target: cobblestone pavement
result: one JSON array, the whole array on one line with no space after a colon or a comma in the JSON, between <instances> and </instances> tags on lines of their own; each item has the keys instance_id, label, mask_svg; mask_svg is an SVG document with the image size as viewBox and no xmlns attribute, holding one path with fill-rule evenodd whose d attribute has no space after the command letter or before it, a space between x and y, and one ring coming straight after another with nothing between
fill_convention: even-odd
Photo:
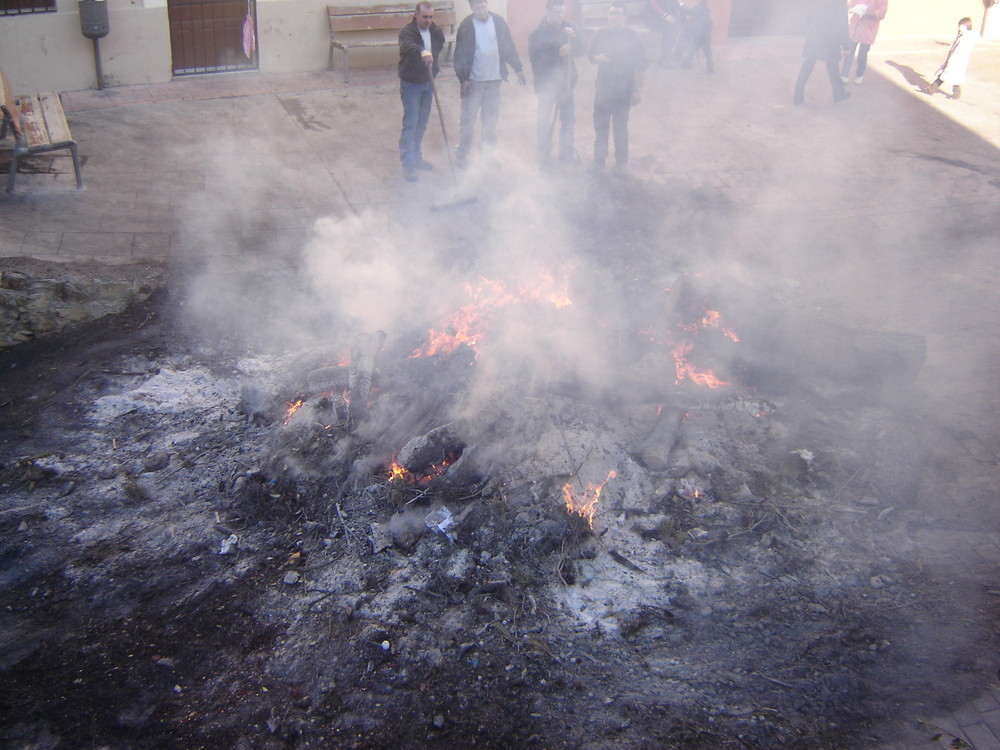
<instances>
[{"instance_id":1,"label":"cobblestone pavement","mask_svg":"<svg viewBox=\"0 0 1000 750\"><path fill-rule=\"evenodd\" d=\"M754 269L848 324L923 334L929 354L921 379L930 411L977 440L978 475L964 491L979 506L996 504L1000 330L1000 41L980 41L960 101L919 92L945 56L950 39L881 41L873 47L863 85L848 84L852 98L834 106L822 70L815 70L801 108L790 103L802 41L788 38L733 40L716 48L716 70L650 70L640 105L633 110L631 177L679 193L698 193L734 207L727 221L710 232L708 240L729 269ZM65 94L65 106L83 158L84 190L74 190L70 160L61 154L35 158L18 178L16 195L0 194L0 259L18 257L109 262L161 261L171 265L217 261L246 269L294 262L318 218L358 216L408 206L417 214L454 190L434 115L424 152L439 167L414 184L403 182L396 149L401 106L392 69L352 72L353 84L344 85L338 72L291 75L234 74L180 79L172 83ZM530 88L506 86L496 165L490 171L475 163L459 175L460 189L484 190L496 179L527 184L543 178L534 162L534 96ZM908 717L893 749L927 747L935 731L914 724L922 718L946 732L937 742L945 748L953 735L981 750L1000 748L1000 687L986 683L980 698L947 717ZM1000 555L995 529L967 522L952 541L977 554L976 574L993 581ZM593 67L581 64L576 146L585 162L591 152ZM447 69L437 84L452 138L457 135L457 82ZM437 231L451 218L439 213L415 230Z\"/></svg>"}]
</instances>

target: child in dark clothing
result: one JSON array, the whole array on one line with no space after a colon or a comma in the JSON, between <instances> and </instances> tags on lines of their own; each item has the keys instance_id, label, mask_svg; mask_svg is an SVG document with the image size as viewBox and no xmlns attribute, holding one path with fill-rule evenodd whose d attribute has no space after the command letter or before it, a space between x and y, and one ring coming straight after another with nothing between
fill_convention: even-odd
<instances>
[{"instance_id":1,"label":"child in dark clothing","mask_svg":"<svg viewBox=\"0 0 1000 750\"><path fill-rule=\"evenodd\" d=\"M711 48L712 28L712 19L706 0L698 0L697 4L692 7L685 8L685 18L683 26L684 38L682 44L682 67L687 68L691 67L695 53L700 50L704 53L707 73L712 73L714 68Z\"/></svg>"}]
</instances>

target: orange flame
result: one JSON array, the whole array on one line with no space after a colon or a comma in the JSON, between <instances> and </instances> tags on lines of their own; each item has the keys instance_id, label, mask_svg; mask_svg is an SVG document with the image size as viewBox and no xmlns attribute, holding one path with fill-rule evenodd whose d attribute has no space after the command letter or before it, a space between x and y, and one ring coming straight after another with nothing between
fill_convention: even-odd
<instances>
[{"instance_id":1,"label":"orange flame","mask_svg":"<svg viewBox=\"0 0 1000 750\"><path fill-rule=\"evenodd\" d=\"M456 310L441 329L429 329L427 342L412 353L411 358L451 353L464 343L478 353L478 346L482 336L488 327L491 311L519 302L531 302L549 304L560 310L572 304L568 294L568 279L557 281L550 271L539 272L539 283L529 288L521 286L516 290L511 290L501 281L481 277L476 287L466 283L465 291L472 301Z\"/></svg>"},{"instance_id":2,"label":"orange flame","mask_svg":"<svg viewBox=\"0 0 1000 750\"><path fill-rule=\"evenodd\" d=\"M565 484L562 488L562 494L568 513L574 513L584 518L587 522L589 528L593 529L593 519L596 513L596 506L604 487L609 480L617 476L617 471L611 470L603 482L597 485L590 484L584 489L582 499L578 502L574 499L572 491L572 481Z\"/></svg>"},{"instance_id":3,"label":"orange flame","mask_svg":"<svg viewBox=\"0 0 1000 750\"><path fill-rule=\"evenodd\" d=\"M304 404L304 400L300 398L293 402L286 402L288 407L285 418L283 421L283 426L287 426L292 417L299 409Z\"/></svg>"},{"instance_id":4,"label":"orange flame","mask_svg":"<svg viewBox=\"0 0 1000 750\"><path fill-rule=\"evenodd\" d=\"M714 389L732 384L716 377L712 371L698 368L687 361L686 357L694 345L690 340L684 340L671 351L675 361L676 385L687 379L697 384L709 387Z\"/></svg>"}]
</instances>

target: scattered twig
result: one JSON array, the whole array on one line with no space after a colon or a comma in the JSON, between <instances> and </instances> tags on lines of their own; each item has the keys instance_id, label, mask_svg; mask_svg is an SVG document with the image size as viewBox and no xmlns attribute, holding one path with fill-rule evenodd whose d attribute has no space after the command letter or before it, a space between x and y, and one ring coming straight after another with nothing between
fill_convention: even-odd
<instances>
[{"instance_id":1,"label":"scattered twig","mask_svg":"<svg viewBox=\"0 0 1000 750\"><path fill-rule=\"evenodd\" d=\"M414 592L425 595L447 600L447 596L436 592L424 589L419 589L409 585L404 585L404 589L405 588Z\"/></svg>"},{"instance_id":2,"label":"scattered twig","mask_svg":"<svg viewBox=\"0 0 1000 750\"><path fill-rule=\"evenodd\" d=\"M766 675L761 675L764 679L772 683L788 689L795 689L795 686L787 682L770 677Z\"/></svg>"},{"instance_id":3,"label":"scattered twig","mask_svg":"<svg viewBox=\"0 0 1000 750\"><path fill-rule=\"evenodd\" d=\"M609 548L609 555L617 562L628 569L640 573L644 570L639 566L633 563L617 551Z\"/></svg>"},{"instance_id":4,"label":"scattered twig","mask_svg":"<svg viewBox=\"0 0 1000 750\"><path fill-rule=\"evenodd\" d=\"M346 522L344 515L340 506L339 502L335 503L335 508L343 530L347 538L351 541L356 541Z\"/></svg>"}]
</instances>

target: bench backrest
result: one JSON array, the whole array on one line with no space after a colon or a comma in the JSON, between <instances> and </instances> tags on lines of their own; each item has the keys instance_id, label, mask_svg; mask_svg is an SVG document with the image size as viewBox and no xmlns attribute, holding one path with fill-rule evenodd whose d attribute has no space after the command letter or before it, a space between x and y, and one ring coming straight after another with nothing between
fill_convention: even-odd
<instances>
[{"instance_id":1,"label":"bench backrest","mask_svg":"<svg viewBox=\"0 0 1000 750\"><path fill-rule=\"evenodd\" d=\"M1 67L0 69L0 108L5 116L9 121L13 131L16 136L20 136L22 131L16 100L10 87L9 82Z\"/></svg>"},{"instance_id":2,"label":"bench backrest","mask_svg":"<svg viewBox=\"0 0 1000 750\"><path fill-rule=\"evenodd\" d=\"M582 26L594 28L606 25L610 0L580 0L580 21ZM630 24L644 21L647 17L649 10L646 0L624 0L627 22Z\"/></svg>"},{"instance_id":3,"label":"bench backrest","mask_svg":"<svg viewBox=\"0 0 1000 750\"><path fill-rule=\"evenodd\" d=\"M364 31L400 29L412 20L416 2L405 4L362 6L326 6L331 33L350 31ZM435 11L434 23L446 31L455 24L455 11L452 3L434 3Z\"/></svg>"}]
</instances>

